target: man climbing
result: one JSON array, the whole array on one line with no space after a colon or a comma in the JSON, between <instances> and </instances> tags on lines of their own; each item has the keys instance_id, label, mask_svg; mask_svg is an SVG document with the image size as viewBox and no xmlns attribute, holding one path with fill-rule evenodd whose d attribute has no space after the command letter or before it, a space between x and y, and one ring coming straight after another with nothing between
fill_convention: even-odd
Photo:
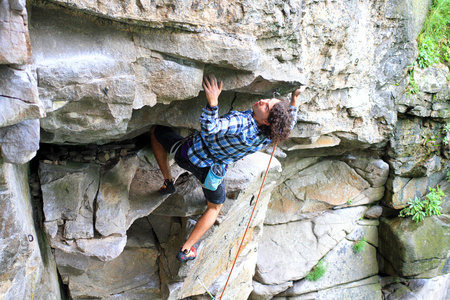
<instances>
[{"instance_id":1,"label":"man climbing","mask_svg":"<svg viewBox=\"0 0 450 300\"><path fill-rule=\"evenodd\" d=\"M159 191L162 195L175 192L174 184L169 165L168 153L175 153L175 160L179 166L190 172L203 184L212 165L217 164L225 166L262 149L273 141L282 141L288 137L296 121L298 96L305 90L304 86L292 93L290 105L285 101L273 98L260 100L252 105L252 109L245 111L231 111L222 117L218 117L218 99L222 89L222 82L218 82L214 76L204 77L203 86L208 103L200 116L201 130L187 140L166 126L153 126L150 131L152 147L154 154L164 178L164 183ZM178 260L185 261L194 259L197 255L194 245L214 223L218 216L226 197L224 180L214 191L203 186L203 192L207 201L207 209L198 221L189 237L182 246L177 256Z\"/></svg>"}]
</instances>

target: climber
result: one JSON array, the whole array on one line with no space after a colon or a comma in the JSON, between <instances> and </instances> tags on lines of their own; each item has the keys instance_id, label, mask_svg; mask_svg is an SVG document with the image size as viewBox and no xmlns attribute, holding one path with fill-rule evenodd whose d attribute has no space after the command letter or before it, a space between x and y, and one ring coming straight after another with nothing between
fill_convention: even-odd
<instances>
[{"instance_id":1,"label":"climber","mask_svg":"<svg viewBox=\"0 0 450 300\"><path fill-rule=\"evenodd\" d=\"M298 95L305 90L304 85L292 93L290 104L286 101L273 98L260 100L252 105L252 109L245 111L231 111L222 117L218 117L218 99L222 89L222 82L218 82L213 74L203 78L203 86L207 100L207 104L200 116L201 130L188 138L184 138L168 127L157 125L152 127L150 131L152 147L156 159L164 178L164 184L158 192L162 195L176 192L171 174L168 157L168 153L174 153L175 160L179 166L193 174L203 185L203 192L207 202L207 209L198 221L188 239L182 246L177 256L178 260L185 261L194 259L197 255L194 245L215 222L226 198L224 181L218 181L218 187L208 187L212 165L218 164L224 173L227 165L264 148L274 140L281 141L287 138L296 121Z\"/></svg>"}]
</instances>

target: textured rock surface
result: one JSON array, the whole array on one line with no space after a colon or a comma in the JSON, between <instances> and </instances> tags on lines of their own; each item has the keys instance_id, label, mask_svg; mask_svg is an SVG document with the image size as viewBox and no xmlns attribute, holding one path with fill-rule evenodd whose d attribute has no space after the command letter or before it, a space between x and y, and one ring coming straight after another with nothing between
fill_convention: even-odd
<instances>
[{"instance_id":1,"label":"textured rock surface","mask_svg":"<svg viewBox=\"0 0 450 300\"><path fill-rule=\"evenodd\" d=\"M114 259L105 262L92 257L80 254L71 254L57 249L55 255L59 271L64 282L68 284L72 298L97 297L104 299L122 299L140 297L147 299L157 299L161 297L161 293L159 284L158 267L157 262L158 250L152 235L147 233L152 232L149 224L146 220L142 220L134 225L128 232L129 238L126 246L122 253Z\"/></svg>"},{"instance_id":2,"label":"textured rock surface","mask_svg":"<svg viewBox=\"0 0 450 300\"><path fill-rule=\"evenodd\" d=\"M337 243L353 230L355 221L361 217L365 209L364 207L343 209L333 212L329 212L310 220L294 222L271 226L265 226L263 234L255 278L260 282L266 284L280 284L292 280L296 280L304 277L323 256L336 246ZM294 233L302 233L299 237Z\"/></svg>"},{"instance_id":3,"label":"textured rock surface","mask_svg":"<svg viewBox=\"0 0 450 300\"><path fill-rule=\"evenodd\" d=\"M384 266L383 271L388 274L397 274L404 277L428 278L449 273L449 249L444 246L449 244L449 221L448 216L444 216L438 217L434 216L426 219L420 223L416 223L410 219L394 218L396 219L381 219L380 228L380 253L387 261ZM397 251L392 251L392 249L397 249Z\"/></svg>"},{"instance_id":4,"label":"textured rock surface","mask_svg":"<svg viewBox=\"0 0 450 300\"><path fill-rule=\"evenodd\" d=\"M72 298L133 299L184 299L203 300L208 297L200 279L217 298L221 293L251 211L268 157L260 152L230 166L226 180L228 198L215 225L198 244L199 258L182 265L174 257L206 206L198 181L173 164L177 193L161 197L157 192L163 179L152 153L142 144L149 144L145 133L153 123L170 125L184 134L198 127L198 118L206 100L201 85L203 74L214 73L225 84L220 100L220 115L232 107L243 111L262 97L271 97L276 91L284 97L306 80L309 88L299 98L300 110L292 138L280 145L260 202L223 299L379 299L383 296L395 299L429 294L444 299L449 277L407 280L396 277L409 274L418 278L448 273L448 247L423 245L439 236L445 241L450 198L446 196L441 218L429 218L420 226L395 216L415 196L420 197L437 184L448 194L450 185L446 180L449 152L442 140L450 135L442 130L450 117L448 67L440 64L411 74L421 91L408 97L405 91L416 54L416 39L431 1L246 1L108 1L66 0L38 1L8 0L0 3L0 143L3 178L1 198L5 208L0 215L0 259L6 268L0 272L0 297L11 298L60 299L54 258L66 290ZM33 227L31 207L26 200L26 164L37 153L38 159L31 162L33 213L38 227ZM320 259L329 266L324 276L314 283L304 278ZM395 277L377 276L378 229L380 229L381 271ZM364 238L366 242L363 253L353 253L352 245ZM34 244L25 238L34 230ZM40 185L35 166L40 165ZM410 227L418 227L407 239ZM379 228L379 215L385 216Z\"/></svg>"},{"instance_id":5,"label":"textured rock surface","mask_svg":"<svg viewBox=\"0 0 450 300\"><path fill-rule=\"evenodd\" d=\"M0 238L0 263L2 267L0 271L1 284L0 293L0 299L31 299L35 294L40 299L61 299L54 259L46 242L46 238L36 231L33 216L31 199L28 184L28 169L26 165L15 165L6 163L0 158L0 204L2 208L0 215L1 225Z\"/></svg>"},{"instance_id":6,"label":"textured rock surface","mask_svg":"<svg viewBox=\"0 0 450 300\"><path fill-rule=\"evenodd\" d=\"M9 64L15 64L22 65L26 64L29 57L29 40L28 25L26 5L26 0L7 0L0 3L0 20L2 23L0 30L0 65Z\"/></svg>"}]
</instances>

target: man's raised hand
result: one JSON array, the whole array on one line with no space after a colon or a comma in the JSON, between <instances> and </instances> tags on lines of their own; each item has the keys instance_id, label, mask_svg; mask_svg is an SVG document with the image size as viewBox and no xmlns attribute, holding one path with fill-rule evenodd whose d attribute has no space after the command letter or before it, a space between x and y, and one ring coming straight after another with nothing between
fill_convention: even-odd
<instances>
[{"instance_id":1,"label":"man's raised hand","mask_svg":"<svg viewBox=\"0 0 450 300\"><path fill-rule=\"evenodd\" d=\"M291 105L293 106L297 106L297 102L299 95L305 91L306 87L304 84L303 86L302 86L294 91L292 94L291 99Z\"/></svg>"},{"instance_id":2,"label":"man's raised hand","mask_svg":"<svg viewBox=\"0 0 450 300\"><path fill-rule=\"evenodd\" d=\"M206 76L203 77L203 88L204 88L207 100L210 107L214 107L218 105L218 98L222 90L222 82L217 83L217 80L213 74Z\"/></svg>"}]
</instances>

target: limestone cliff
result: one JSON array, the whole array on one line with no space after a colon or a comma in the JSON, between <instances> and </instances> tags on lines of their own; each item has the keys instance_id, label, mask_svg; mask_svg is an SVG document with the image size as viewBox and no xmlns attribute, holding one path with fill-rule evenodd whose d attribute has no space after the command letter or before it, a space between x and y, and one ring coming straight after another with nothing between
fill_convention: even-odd
<instances>
[{"instance_id":1,"label":"limestone cliff","mask_svg":"<svg viewBox=\"0 0 450 300\"><path fill-rule=\"evenodd\" d=\"M215 225L198 244L198 259L181 265L174 256L206 206L199 184L190 174L173 164L177 193L162 197L156 192L163 181L145 135L152 124L169 125L184 134L199 127L198 118L206 100L201 85L204 74L213 73L225 84L219 101L221 115L231 109L246 110L258 99L275 96L283 98L303 83L308 89L301 95L297 124L289 140L278 146L252 222L223 299L402 299L412 295L418 299L446 299L450 279L449 202L450 196L448 147L443 144L445 124L449 122L449 67L442 64L414 72L413 78L420 91L410 96L406 91L411 76L407 73L417 57L416 41L431 1L402 0L324 1L243 0L237 1L169 1L5 0L0 3L0 201L3 207L0 217L0 299L209 299L206 289L218 298L222 291L257 196L272 148L232 164L226 177L227 201ZM416 196L421 197L438 184L445 193L442 215L417 224L409 218L398 218L398 211ZM322 266L326 272L316 282L310 278Z\"/></svg>"}]
</instances>

